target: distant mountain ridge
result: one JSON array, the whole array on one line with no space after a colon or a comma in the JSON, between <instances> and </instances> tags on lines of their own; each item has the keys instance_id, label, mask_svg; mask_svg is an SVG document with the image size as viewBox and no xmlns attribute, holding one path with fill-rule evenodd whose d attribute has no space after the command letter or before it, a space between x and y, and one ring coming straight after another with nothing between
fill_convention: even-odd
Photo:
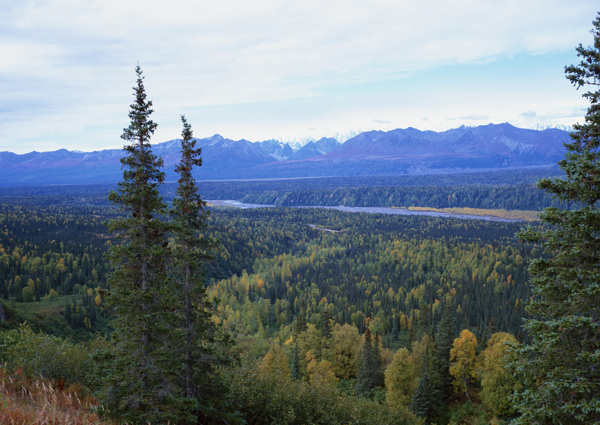
<instances>
[{"instance_id":1,"label":"distant mountain ridge","mask_svg":"<svg viewBox=\"0 0 600 425\"><path fill-rule=\"evenodd\" d=\"M413 128L364 132L341 144L334 138L324 138L307 144L295 152L288 144L273 140L254 143L244 139L235 141L217 135L197 140L202 150L203 164L195 177L205 180L337 176L424 174L437 174L492 169L543 167L554 165L565 155L564 143L570 140L569 133L560 129L532 130L518 128L506 123L472 127L461 127L443 132L421 131ZM120 160L125 153L119 148L92 152L81 152L62 149L52 152L33 152L21 155L0 151L0 186L29 185L112 183L120 181L122 176ZM179 160L179 139L153 145L153 152L163 158L167 180L175 180L174 166Z\"/></svg>"}]
</instances>

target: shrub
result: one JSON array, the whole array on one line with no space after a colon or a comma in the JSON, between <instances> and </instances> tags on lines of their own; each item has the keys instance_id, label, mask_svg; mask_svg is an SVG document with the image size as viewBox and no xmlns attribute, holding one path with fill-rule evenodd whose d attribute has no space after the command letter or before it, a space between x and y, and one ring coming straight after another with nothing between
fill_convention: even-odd
<instances>
[{"instance_id":1,"label":"shrub","mask_svg":"<svg viewBox=\"0 0 600 425\"><path fill-rule=\"evenodd\" d=\"M399 409L393 410L386 406L373 401L342 395L334 384L320 382L315 384L290 378L281 374L269 374L261 373L255 363L246 360L239 366L224 371L230 390L231 404L242 416L246 423L258 425L263 424L295 425L342 424L420 424L422 421L406 410Z\"/></svg>"},{"instance_id":2,"label":"shrub","mask_svg":"<svg viewBox=\"0 0 600 425\"><path fill-rule=\"evenodd\" d=\"M30 327L26 324L17 329L0 332L0 359L9 370L18 368L27 376L36 376L69 384L80 384L87 390L99 388L103 379L102 366L96 357L98 352L110 350L110 344L102 337L84 344L77 344L61 338L41 333L34 333Z\"/></svg>"}]
</instances>

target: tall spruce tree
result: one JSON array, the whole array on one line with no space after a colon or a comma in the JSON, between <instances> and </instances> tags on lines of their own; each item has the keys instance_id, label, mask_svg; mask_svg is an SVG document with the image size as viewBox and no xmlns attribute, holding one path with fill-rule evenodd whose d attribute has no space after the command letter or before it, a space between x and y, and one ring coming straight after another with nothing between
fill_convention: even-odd
<instances>
[{"instance_id":1,"label":"tall spruce tree","mask_svg":"<svg viewBox=\"0 0 600 425\"><path fill-rule=\"evenodd\" d=\"M590 103L584 123L574 125L571 142L565 144L567 152L559 164L565 173L565 178L545 179L538 182L538 187L552 193L556 198L571 204L572 209L547 208L541 215L541 219L549 225L549 229L540 231L529 228L520 234L522 239L541 244L549 255L531 262L530 269L533 300L526 309L534 318L527 321L525 327L532 339L531 344L514 348L508 366L524 387L515 394L513 401L521 415L514 424L600 424L600 140L600 13L593 23L594 46L585 48L580 44L576 51L582 62L565 68L566 76L577 89L590 86L591 90L583 95Z\"/></svg>"},{"instance_id":2,"label":"tall spruce tree","mask_svg":"<svg viewBox=\"0 0 600 425\"><path fill-rule=\"evenodd\" d=\"M295 339L294 345L291 364L291 370L290 374L292 379L298 380L302 377L300 367L300 363L298 343Z\"/></svg>"},{"instance_id":3,"label":"tall spruce tree","mask_svg":"<svg viewBox=\"0 0 600 425\"><path fill-rule=\"evenodd\" d=\"M367 327L364 337L364 343L358 358L356 386L356 390L359 395L366 396L370 396L375 389L384 385L384 375L382 365L381 352L379 346L379 337L377 333L374 341L370 331Z\"/></svg>"},{"instance_id":4,"label":"tall spruce tree","mask_svg":"<svg viewBox=\"0 0 600 425\"><path fill-rule=\"evenodd\" d=\"M423 373L418 381L418 385L415 393L412 399L410 407L411 411L420 417L424 419L426 424L430 424L433 413L431 396L432 390L432 385L429 374L425 367Z\"/></svg>"},{"instance_id":5,"label":"tall spruce tree","mask_svg":"<svg viewBox=\"0 0 600 425\"><path fill-rule=\"evenodd\" d=\"M437 348L432 339L430 339L426 347L421 363L421 376L418 381L418 385L410 405L411 411L424 419L427 424L431 423L433 419L438 417L446 401L444 395L443 390L442 379L440 375L440 366L438 362Z\"/></svg>"},{"instance_id":6,"label":"tall spruce tree","mask_svg":"<svg viewBox=\"0 0 600 425\"><path fill-rule=\"evenodd\" d=\"M450 365L450 353L455 336L455 321L452 310L450 306L446 306L443 315L442 319L439 324L435 342L436 348L435 353L436 361L435 363L437 367L440 380L440 389L442 396L442 400L446 402L452 397L453 393L452 377L449 371Z\"/></svg>"},{"instance_id":7,"label":"tall spruce tree","mask_svg":"<svg viewBox=\"0 0 600 425\"><path fill-rule=\"evenodd\" d=\"M110 193L109 200L118 205L126 216L108 222L108 228L121 239L122 243L111 248L107 256L117 269L110 278L110 295L106 301L116 315L113 335L116 345L114 370L108 380L107 403L112 409L120 411L126 419L135 423L149 421L164 423L177 418L172 406L179 393L173 374L173 365L171 351L169 306L176 301L174 288L168 276L167 263L170 254L167 237L168 225L163 219L166 207L157 189L164 180L164 174L160 169L164 163L152 153L150 140L157 126L150 118L152 111L152 102L148 101L143 82L142 71L138 64L136 68L137 82L134 91L135 100L129 112L130 124L123 132L121 138L127 142L124 148L126 156L121 159L123 170L123 181L119 183L118 190Z\"/></svg>"},{"instance_id":8,"label":"tall spruce tree","mask_svg":"<svg viewBox=\"0 0 600 425\"><path fill-rule=\"evenodd\" d=\"M179 175L177 194L170 209L172 238L172 256L174 260L173 277L179 286L177 303L172 307L180 321L175 325L182 343L175 347L173 352L179 354L180 362L183 366L180 378L180 384L185 395L188 408L186 410L189 423L196 423L200 417L202 423L222 417L224 409L223 400L224 388L216 372L215 343L220 334L219 330L211 319L213 305L207 299L203 276L205 262L211 258L210 251L215 245L214 241L205 236L207 213L192 173L193 169L202 165L201 148L197 147L192 130L185 117L181 116L183 126L181 145L181 159L175 170ZM187 423L181 420L177 423Z\"/></svg>"}]
</instances>

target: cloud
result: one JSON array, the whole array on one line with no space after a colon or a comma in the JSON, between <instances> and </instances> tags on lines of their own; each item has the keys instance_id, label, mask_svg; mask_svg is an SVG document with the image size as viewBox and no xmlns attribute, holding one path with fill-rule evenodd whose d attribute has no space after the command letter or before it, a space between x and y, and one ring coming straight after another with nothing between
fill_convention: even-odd
<instances>
[{"instance_id":1,"label":"cloud","mask_svg":"<svg viewBox=\"0 0 600 425\"><path fill-rule=\"evenodd\" d=\"M489 115L485 114L469 114L471 115L462 116L461 115L460 120L475 120L473 121L480 120L487 120L491 117Z\"/></svg>"},{"instance_id":2,"label":"cloud","mask_svg":"<svg viewBox=\"0 0 600 425\"><path fill-rule=\"evenodd\" d=\"M441 66L488 62L523 54L543 55L572 50L579 43L590 39L589 29L597 7L596 1L583 0L574 5L560 0L498 1L382 0L366 3L362 0L349 0L341 3L325 0L288 1L280 0L199 2L195 0L173 0L167 7L165 1L145 0L142 8L138 0L74 0L67 2L23 0L0 4L0 92L0 110L11 109L11 121L0 119L4 137L18 142L22 126L12 124L18 121L29 121L29 136L64 144L69 134L73 143L105 144L127 124L126 110L130 102L135 63L139 60L147 75L146 88L155 105L159 127L157 137L165 137L178 122L179 114L195 108L266 102L284 102L293 99L321 99L333 86L351 90L357 85L393 81L404 76ZM91 126L108 128L96 134L80 133Z\"/></svg>"},{"instance_id":3,"label":"cloud","mask_svg":"<svg viewBox=\"0 0 600 425\"><path fill-rule=\"evenodd\" d=\"M526 118L533 118L537 117L537 113L533 111L525 111L520 114L521 117Z\"/></svg>"},{"instance_id":4,"label":"cloud","mask_svg":"<svg viewBox=\"0 0 600 425\"><path fill-rule=\"evenodd\" d=\"M374 120L373 118L372 123L377 124L392 124L392 122L387 120L375 119Z\"/></svg>"}]
</instances>

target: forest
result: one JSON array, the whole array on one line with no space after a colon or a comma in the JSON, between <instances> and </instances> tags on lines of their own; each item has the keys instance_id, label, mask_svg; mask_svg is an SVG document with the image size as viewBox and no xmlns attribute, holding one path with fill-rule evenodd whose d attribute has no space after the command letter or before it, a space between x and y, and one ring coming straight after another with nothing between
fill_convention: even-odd
<instances>
[{"instance_id":1,"label":"forest","mask_svg":"<svg viewBox=\"0 0 600 425\"><path fill-rule=\"evenodd\" d=\"M83 186L0 188L0 418L2 423L151 424L588 424L600 422L600 274L600 172L600 92L583 94L591 103L584 124L576 124L559 169L512 171L468 175L241 182L195 182L192 170L202 165L201 150L196 148L191 126L182 114L181 159L175 169L179 181L166 183L162 159L153 155L149 141L156 128L138 64L129 127L124 129L123 180L116 186ZM356 213L320 208L292 208L331 205L430 208L465 208L539 211L539 221L516 222ZM595 47L576 49L583 62L564 70L575 87L596 86L599 76L600 14L594 22ZM233 199L277 207L248 209L208 206L207 199Z\"/></svg>"},{"instance_id":2,"label":"forest","mask_svg":"<svg viewBox=\"0 0 600 425\"><path fill-rule=\"evenodd\" d=\"M521 328L525 302L529 299L527 260L540 254L536 245L519 243L514 236L524 223L351 213L322 209L271 208L245 209L214 207L207 220L207 237L221 241L215 255L204 271L209 298L216 300L214 320L234 340L231 346L221 348L236 360L239 374L223 371L240 392L266 378L258 375L252 364L269 362L270 357L288 359L287 376L291 376L293 358L298 358L298 383L309 386L320 379L335 383L332 397L357 397L358 358L367 330L377 340L382 373L392 374L398 352L413 364L413 371L394 414L415 420L408 409L417 387L423 355L447 320L446 338L456 339L461 331L468 328L477 340L475 351L483 354L492 335L514 335L515 341L527 339ZM0 289L5 318L0 324L6 329L3 360L16 367L27 358L13 350L41 337L76 347L100 346L92 355L110 347L111 311L103 306L109 276L115 270L106 260L106 252L117 240L107 232L104 222L120 214L115 208L92 200L104 187L69 187L71 202L65 202L68 197L32 192L32 187L23 189L29 196L3 192L0 210ZM99 377L82 376L70 359L60 365L29 365L31 373L79 383L91 397L97 389ZM380 382L363 395L364 402L373 403L371 409L390 409L385 399L397 404L380 375ZM464 407L435 413L446 422L475 414ZM492 411L478 407L485 421ZM14 339L14 347L6 342L8 335ZM280 385L267 380L263 385Z\"/></svg>"}]
</instances>

